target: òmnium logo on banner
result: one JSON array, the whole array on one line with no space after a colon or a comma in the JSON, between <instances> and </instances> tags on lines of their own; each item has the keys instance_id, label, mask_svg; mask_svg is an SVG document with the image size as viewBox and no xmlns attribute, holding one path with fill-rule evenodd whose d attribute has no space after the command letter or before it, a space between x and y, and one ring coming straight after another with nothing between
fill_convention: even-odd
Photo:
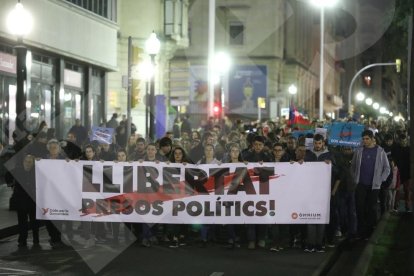
<instances>
[{"instance_id":1,"label":"\u00f2mnium logo on banner","mask_svg":"<svg viewBox=\"0 0 414 276\"><path fill-rule=\"evenodd\" d=\"M297 220L295 219L305 220L309 219L316 220L314 219L318 220L321 219L321 213L310 213L312 212L306 213L299 213L293 212L291 215L292 219Z\"/></svg>"},{"instance_id":2,"label":"\u00f2mnium logo on banner","mask_svg":"<svg viewBox=\"0 0 414 276\"><path fill-rule=\"evenodd\" d=\"M42 208L43 215L45 215L47 214L51 216L69 216L69 210L65 209L60 209L46 208Z\"/></svg>"}]
</instances>

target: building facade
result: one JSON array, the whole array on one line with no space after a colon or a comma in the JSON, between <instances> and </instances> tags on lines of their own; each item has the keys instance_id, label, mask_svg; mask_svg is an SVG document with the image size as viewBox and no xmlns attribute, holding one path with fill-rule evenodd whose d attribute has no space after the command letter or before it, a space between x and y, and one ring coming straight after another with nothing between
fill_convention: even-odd
<instances>
[{"instance_id":1,"label":"building facade","mask_svg":"<svg viewBox=\"0 0 414 276\"><path fill-rule=\"evenodd\" d=\"M228 72L221 75L219 88L215 88L214 101L219 101L222 105L224 114L233 118L245 118L254 119L258 117L258 98L265 98L266 104L261 111L261 117L275 119L287 115L290 102L309 117L317 117L319 112L319 97L320 39L319 11L305 2L300 1L270 0L253 1L241 0L217 0L215 14L215 52L226 52L231 60L231 66ZM193 115L193 120L200 120L210 113L207 109L208 71L207 65L208 47L208 1L193 1L189 11L189 30L190 44L188 48L177 52L170 64L170 98L180 109ZM324 113L337 114L342 105L342 100L339 96L340 77L336 65L336 48L327 43L325 47L324 64L325 68L324 85ZM288 87L293 84L298 88L297 95L291 96L288 92ZM333 21L327 21L326 28L328 35L333 26Z\"/></svg>"},{"instance_id":2,"label":"building facade","mask_svg":"<svg viewBox=\"0 0 414 276\"><path fill-rule=\"evenodd\" d=\"M66 136L67 132L78 118L87 127L100 124L106 116L105 113L107 73L117 69L117 34L118 28L116 14L116 0L87 1L38 0L36 1L21 1L25 8L30 12L34 23L31 32L23 38L23 43L27 50L27 76L25 81L26 113L26 129L35 133L41 121L45 121L50 128L55 128L58 139ZM1 138L4 143L12 143L12 134L15 128L16 110L16 52L17 38L10 34L4 21L0 26L0 100ZM13 0L5 0L0 3L1 18L6 18L17 2Z\"/></svg>"},{"instance_id":3,"label":"building facade","mask_svg":"<svg viewBox=\"0 0 414 276\"><path fill-rule=\"evenodd\" d=\"M131 78L130 82L132 86L131 113L133 122L137 127L137 133L148 136L148 106L147 102L151 78L153 78L155 86L156 106L155 116L156 120L156 136L161 137L171 124L173 117L168 116L169 93L170 89L169 76L169 63L177 50L188 47L188 9L190 4L189 0L164 0L160 1L146 0L137 1L133 0L118 1L118 19L119 27L117 43L118 48L118 70L108 75L108 94L107 119L114 113L127 114L128 67L131 66ZM160 51L155 57L154 68L151 64L150 57L146 52L145 42L154 31L161 43ZM130 36L132 41L132 62L128 65L128 40Z\"/></svg>"}]
</instances>

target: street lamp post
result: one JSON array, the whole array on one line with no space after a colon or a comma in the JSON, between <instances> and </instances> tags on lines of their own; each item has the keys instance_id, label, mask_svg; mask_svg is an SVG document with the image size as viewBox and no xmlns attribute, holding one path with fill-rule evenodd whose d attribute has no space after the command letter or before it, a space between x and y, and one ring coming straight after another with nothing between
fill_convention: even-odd
<instances>
[{"instance_id":1,"label":"street lamp post","mask_svg":"<svg viewBox=\"0 0 414 276\"><path fill-rule=\"evenodd\" d=\"M149 126L149 137L153 142L154 140L155 128L155 75L154 73L151 77L150 86L150 92L148 104L149 106L149 121L150 119ZM145 46L147 52L150 56L152 65L155 66L155 58L158 53L159 53L160 49L160 42L155 33L156 32L152 32L148 40L146 41Z\"/></svg>"},{"instance_id":2,"label":"street lamp post","mask_svg":"<svg viewBox=\"0 0 414 276\"><path fill-rule=\"evenodd\" d=\"M9 32L17 37L16 56L17 61L16 64L16 129L17 139L19 140L26 136L26 129L25 125L26 121L26 102L25 83L27 76L26 58L27 50L23 43L23 37L31 31L33 23L32 17L19 1L18 2L13 9L8 15L6 21Z\"/></svg>"},{"instance_id":3,"label":"street lamp post","mask_svg":"<svg viewBox=\"0 0 414 276\"><path fill-rule=\"evenodd\" d=\"M131 127L132 121L131 116L132 98L132 38L130 35L128 38L128 70L127 74L128 74L127 78L128 78L127 99L127 115L126 136L128 140L131 134Z\"/></svg>"},{"instance_id":4,"label":"street lamp post","mask_svg":"<svg viewBox=\"0 0 414 276\"><path fill-rule=\"evenodd\" d=\"M324 32L325 34L324 28L325 22L324 24L325 18L325 8L328 7L335 5L338 0L311 0L312 4L319 7L320 9L320 73L319 80L320 84L319 91L319 119L321 122L324 118Z\"/></svg>"},{"instance_id":5,"label":"street lamp post","mask_svg":"<svg viewBox=\"0 0 414 276\"><path fill-rule=\"evenodd\" d=\"M324 23L324 15L325 7L322 5L320 9L320 61L320 74L319 79L320 83L319 98L319 120L323 122L324 116Z\"/></svg>"}]
</instances>

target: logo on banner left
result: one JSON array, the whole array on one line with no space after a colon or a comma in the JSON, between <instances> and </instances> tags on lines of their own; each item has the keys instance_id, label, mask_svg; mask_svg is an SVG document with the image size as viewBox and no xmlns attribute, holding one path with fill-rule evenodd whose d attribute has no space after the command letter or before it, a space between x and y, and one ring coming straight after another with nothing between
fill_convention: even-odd
<instances>
[{"instance_id":1,"label":"logo on banner left","mask_svg":"<svg viewBox=\"0 0 414 276\"><path fill-rule=\"evenodd\" d=\"M41 208L42 210L42 215L44 215L48 214L50 216L69 216L69 210L65 209L61 209L45 208Z\"/></svg>"}]
</instances>

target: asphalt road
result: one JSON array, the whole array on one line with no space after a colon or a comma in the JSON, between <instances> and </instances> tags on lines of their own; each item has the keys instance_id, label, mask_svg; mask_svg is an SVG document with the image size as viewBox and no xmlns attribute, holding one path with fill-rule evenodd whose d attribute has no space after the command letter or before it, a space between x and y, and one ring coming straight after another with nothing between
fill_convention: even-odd
<instances>
[{"instance_id":1,"label":"asphalt road","mask_svg":"<svg viewBox=\"0 0 414 276\"><path fill-rule=\"evenodd\" d=\"M121 240L120 245L106 244L96 244L93 248L83 249L84 242L80 237L76 237L77 244L60 249L50 249L47 232L43 229L41 233L41 249L31 249L30 237L28 243L30 248L22 250L17 250L17 235L0 241L0 275L115 275L189 275L193 276L204 275L236 275L240 276L245 275L253 276L264 275L312 275L325 260L332 254L333 250L323 253L306 253L299 249L287 249L275 253L265 249L248 250L244 246L232 250L226 249L219 245L210 245L206 248L201 248L197 245L174 248L158 245L147 248L142 247L134 243L127 245Z\"/></svg>"}]
</instances>

